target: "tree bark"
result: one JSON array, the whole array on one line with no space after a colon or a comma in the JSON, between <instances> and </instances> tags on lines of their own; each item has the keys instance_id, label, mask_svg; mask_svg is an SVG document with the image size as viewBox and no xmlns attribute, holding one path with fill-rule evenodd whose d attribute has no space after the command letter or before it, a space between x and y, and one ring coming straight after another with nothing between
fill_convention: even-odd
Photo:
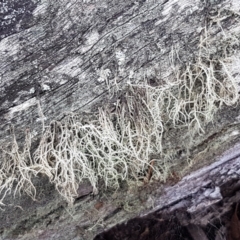
<instances>
[{"instance_id":1,"label":"tree bark","mask_svg":"<svg viewBox=\"0 0 240 240\"><path fill-rule=\"evenodd\" d=\"M63 0L9 0L0 3L0 144L2 148L11 146L14 136L22 150L26 133L31 132L32 137L31 154L37 149L44 130L54 120L61 122L65 117L73 113L78 114L88 120L95 117L97 110L108 102L112 107L119 100L111 91L117 85L123 92L128 82L136 83L144 79L152 86L158 86L174 79L175 73L173 67L180 69L190 63L195 63L199 52L199 47L204 40L204 31L208 27L210 41L216 43L209 51L214 60L227 53L228 71L237 83L240 83L239 63L240 59L240 22L240 5L238 0L175 1L167 0L110 1L78 0L71 1ZM98 194L93 194L93 188L89 182L82 182L78 188L78 194L72 206L69 206L46 176L39 174L32 180L37 190L35 202L25 194L7 194L4 200L5 205L0 215L0 239L158 239L234 239L235 224L231 219L232 215L238 220L238 210L234 215L235 203L239 201L240 147L239 143L240 129L240 109L238 104L231 106L222 105L220 110L214 115L214 119L203 126L204 133L194 135L194 139L185 139L188 127L177 130L172 127L163 136L163 151L171 153L174 161L171 174L162 182L153 179L139 187L134 187L123 182L118 190L106 189L103 183L99 184Z\"/></svg>"}]
</instances>

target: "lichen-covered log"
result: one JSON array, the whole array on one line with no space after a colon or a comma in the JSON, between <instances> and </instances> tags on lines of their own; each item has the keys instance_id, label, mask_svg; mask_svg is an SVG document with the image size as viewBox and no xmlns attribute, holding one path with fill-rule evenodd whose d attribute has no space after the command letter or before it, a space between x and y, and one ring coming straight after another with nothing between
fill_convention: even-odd
<instances>
[{"instance_id":1,"label":"lichen-covered log","mask_svg":"<svg viewBox=\"0 0 240 240\"><path fill-rule=\"evenodd\" d=\"M1 147L0 190L0 206L3 210L0 215L0 231L2 239L93 239L95 235L119 223L144 214L157 227L170 221L165 212L174 215L174 222L180 224L183 237L197 239L193 232L198 229L202 238L217 239L220 227L210 231L210 224L216 225L216 221L232 214L232 204L237 201L239 157L238 150L234 149L235 156L222 160L221 154L239 141L240 109L238 105L238 85L240 81L239 65L240 61L240 5L238 0L176 1L161 0L133 1L50 0L28 1L12 0L0 2L0 143ZM143 227L135 232L136 239L149 239L148 224L143 221ZM121 225L95 238L108 237L108 233L124 235ZM173 238L167 227L160 237ZM196 169L205 169L189 177L181 178ZM233 187L228 193L226 186L231 183ZM222 205L219 211L213 210L218 204ZM215 167L204 167L219 161ZM129 227L125 234L134 234ZM175 213L180 209L184 216ZM205 234L209 230L214 237ZM228 222L224 220L223 231ZM195 212L202 213L201 218Z\"/></svg>"}]
</instances>

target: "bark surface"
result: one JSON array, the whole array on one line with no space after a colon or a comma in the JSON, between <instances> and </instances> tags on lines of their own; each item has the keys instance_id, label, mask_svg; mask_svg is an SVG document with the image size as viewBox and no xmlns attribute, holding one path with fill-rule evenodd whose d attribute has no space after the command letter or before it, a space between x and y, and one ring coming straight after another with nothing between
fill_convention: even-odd
<instances>
[{"instance_id":1,"label":"bark surface","mask_svg":"<svg viewBox=\"0 0 240 240\"><path fill-rule=\"evenodd\" d=\"M168 0L130 0L126 1L104 0L100 1L86 0L3 0L0 5L0 145L5 146L12 142L13 130L20 147L28 130L32 133L32 153L37 148L42 134L43 124L49 125L52 120L61 121L64 117L73 112L88 117L93 115L107 102L113 103L118 100L111 97L111 90L117 82L121 89L129 82L136 82L145 78L152 86L158 85L173 77L172 62L178 68L195 60L198 53L201 35L206 26L211 26L211 37L216 40L224 32L226 39L220 39L217 45L211 49L213 57L227 52L229 59L229 71L236 81L240 84L240 2L236 0L208 0L204 1ZM94 195L90 184L86 181L79 185L78 194L73 206L69 206L60 196L46 176L39 176L33 180L37 190L36 202L26 195L7 195L4 202L8 204L0 214L0 239L7 239L141 239L215 239L238 239L239 213L235 203L239 202L240 186L240 144L240 108L237 104L233 106L223 106L216 114L213 121L204 126L205 132L196 136L191 143L185 141L183 133L188 131L187 127L180 131L171 128L164 137L164 148L173 153L177 166L165 183L154 181L137 188L123 183L118 191L107 189L100 183L99 193Z\"/></svg>"}]
</instances>

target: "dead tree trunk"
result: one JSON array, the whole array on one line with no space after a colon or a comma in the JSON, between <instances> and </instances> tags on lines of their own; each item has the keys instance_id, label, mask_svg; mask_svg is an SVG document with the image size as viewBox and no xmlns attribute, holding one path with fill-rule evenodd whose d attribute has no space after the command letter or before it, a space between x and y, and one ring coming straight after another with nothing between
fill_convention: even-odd
<instances>
[{"instance_id":1,"label":"dead tree trunk","mask_svg":"<svg viewBox=\"0 0 240 240\"><path fill-rule=\"evenodd\" d=\"M0 190L0 239L176 239L240 239L237 203L239 199L240 151L239 139L240 133L240 109L238 103L238 85L240 81L240 5L238 0L199 0L195 1L151 0L124 1L106 0L41 0L9 0L0 2L0 143L1 147ZM85 174L82 165L71 174L64 164L72 159L67 147L74 141L85 150L81 159L86 156L91 163ZM113 156L121 162L114 169L120 177L116 179L118 189L113 187L107 188L107 180L114 178L105 166L94 162L96 155L105 159L109 157L110 151L119 147L119 155ZM100 137L88 137L95 143L104 145L101 154L90 149L82 140L92 129L101 132ZM119 135L114 146L109 148L102 143L106 123ZM90 173L95 165L103 172L93 173L96 181L81 175ZM137 157L144 167L137 172L133 170L137 164L128 165ZM130 150L120 156L123 141L128 141ZM121 172L124 168L121 156L135 156L125 161L129 171ZM81 133L86 125L90 131ZM64 148L58 145L65 141ZM146 136L154 136L145 141ZM66 160L58 162L58 157ZM105 110L109 117L105 117ZM67 176L63 175L65 169Z\"/></svg>"}]
</instances>

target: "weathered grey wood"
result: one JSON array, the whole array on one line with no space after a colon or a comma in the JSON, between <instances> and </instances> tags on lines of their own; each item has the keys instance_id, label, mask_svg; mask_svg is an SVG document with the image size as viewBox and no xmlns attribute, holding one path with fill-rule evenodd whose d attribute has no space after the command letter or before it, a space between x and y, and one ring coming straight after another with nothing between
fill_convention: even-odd
<instances>
[{"instance_id":1,"label":"weathered grey wood","mask_svg":"<svg viewBox=\"0 0 240 240\"><path fill-rule=\"evenodd\" d=\"M104 0L100 1L82 0L71 1L63 0L48 0L36 1L13 0L0 2L0 145L4 146L12 141L12 125L20 146L23 141L26 129L30 129L33 136L33 152L37 145L42 133L42 111L46 126L52 120L60 120L70 112L81 113L86 112L95 113L97 108L105 104L106 99L110 98L108 88L113 87L116 80L122 88L128 81L135 82L145 78L149 81L154 81L158 84L174 76L170 61L173 49L178 54L173 57L176 66L190 62L196 57L198 50L199 38L210 15L215 21L212 28L213 38L218 36L220 25L227 34L231 32L238 37L240 31L239 24L240 6L238 0L200 1L171 0L123 1ZM67 206L44 175L34 180L38 188L36 202L25 196L7 196L6 203L13 204L0 213L0 238L8 239L92 239L99 233L121 222L140 216L157 216L165 207L170 213L183 208L183 217L177 216L183 227L191 224L205 228L209 221L213 222L231 210L231 205L239 199L239 166L240 162L238 146L233 152L234 156L226 155L225 161L220 156L226 149L230 149L239 139L240 131L240 109L238 105L233 107L224 107L216 116L214 122L205 126L205 134L199 136L186 148L182 133L175 130L170 131L165 138L165 148L179 153L178 157L183 166L175 169L177 176L173 177L172 184L169 178L167 186L155 182L138 188L123 185L121 190L116 192L102 188L96 196L91 194L92 189L89 183L83 183L79 188L79 196L72 207ZM239 38L236 37L236 52L229 58L232 62L231 74L240 82L239 64L240 60L239 45ZM199 168L203 169L177 182L177 178ZM186 150L192 162L192 168L186 168ZM215 207L220 201L224 205L215 211L211 209L213 216L206 211ZM220 13L222 9L226 18L219 20ZM226 192L229 183L232 183L231 192ZM213 53L223 50L217 46ZM212 166L202 167L216 161ZM185 213L190 214L192 218L185 217Z\"/></svg>"},{"instance_id":2,"label":"weathered grey wood","mask_svg":"<svg viewBox=\"0 0 240 240\"><path fill-rule=\"evenodd\" d=\"M2 33L0 70L1 74L1 132L5 137L9 122L13 124L16 129L29 127L39 135L37 99L40 98L42 110L48 121L52 119L59 119L63 113L85 109L89 110L92 103L100 100L102 95L106 95L107 88L100 78L100 72L109 69L111 73L107 80L111 83L116 77L117 82L135 79L141 79L145 75L156 77L160 80L163 76L171 74L169 70L169 54L173 46L179 48L180 58L186 61L192 56L184 54L188 48L194 53L197 44L196 40L199 35L199 29L204 26L204 17L205 5L199 1L193 4L185 2L181 3L166 1L132 1L116 3L112 1L105 2L99 1L78 1L70 2L66 1L40 1L35 9L29 9L29 16L25 20L31 28L21 23L15 22L14 28L19 27L18 33L12 34L9 29L9 37L5 37L7 29ZM3 7L4 16L11 18ZM19 6L24 5L24 1L18 1Z\"/></svg>"}]
</instances>

